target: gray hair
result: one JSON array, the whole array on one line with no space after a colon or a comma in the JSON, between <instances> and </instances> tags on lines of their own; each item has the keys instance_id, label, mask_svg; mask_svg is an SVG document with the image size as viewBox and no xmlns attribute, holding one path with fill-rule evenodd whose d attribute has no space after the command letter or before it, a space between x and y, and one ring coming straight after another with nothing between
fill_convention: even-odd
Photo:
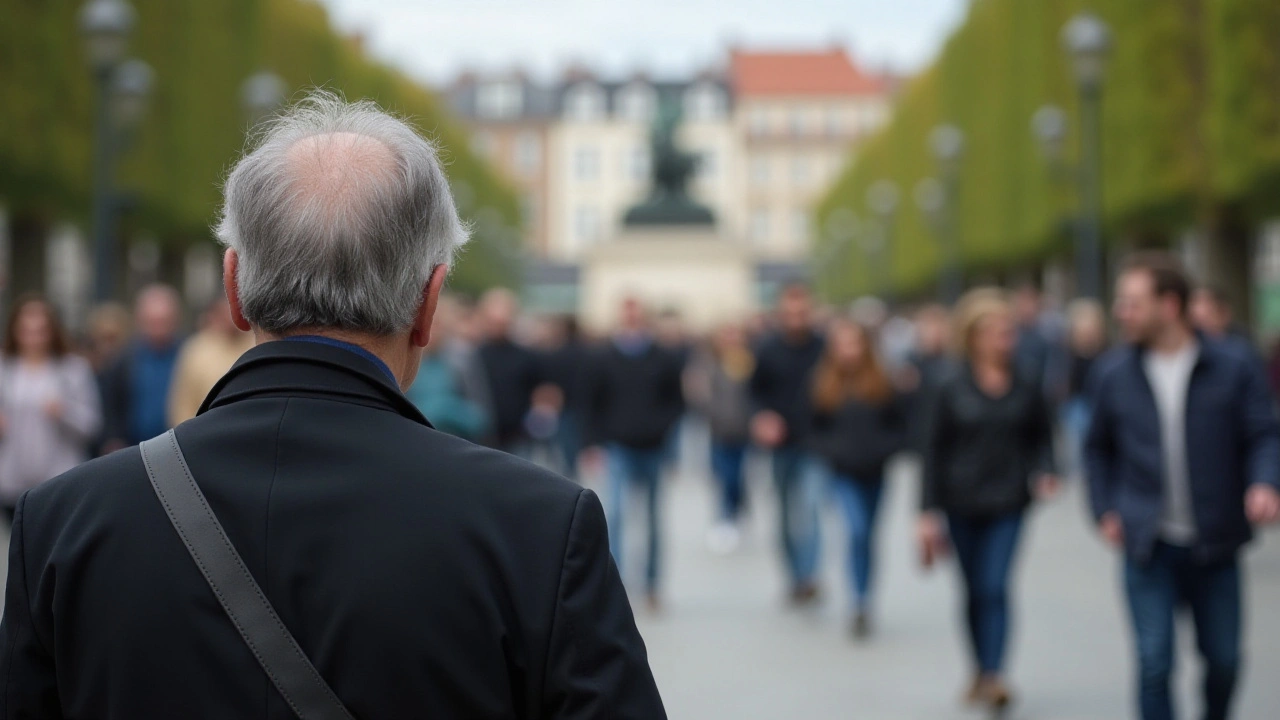
<instances>
[{"instance_id":1,"label":"gray hair","mask_svg":"<svg viewBox=\"0 0 1280 720\"><path fill-rule=\"evenodd\" d=\"M255 133L247 153L232 169L224 185L225 203L215 230L218 240L238 254L237 282L242 311L251 324L269 333L282 334L309 329L335 329L387 336L409 329L422 302L424 288L436 266L451 264L455 250L468 241L469 229L460 221L435 145L370 101L348 103L334 93L317 89L273 119L265 121Z\"/></svg>"}]
</instances>

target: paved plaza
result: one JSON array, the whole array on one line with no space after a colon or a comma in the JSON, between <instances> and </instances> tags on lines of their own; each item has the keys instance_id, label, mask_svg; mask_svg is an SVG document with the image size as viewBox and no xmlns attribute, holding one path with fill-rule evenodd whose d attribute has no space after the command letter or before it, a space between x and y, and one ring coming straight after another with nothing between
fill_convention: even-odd
<instances>
[{"instance_id":1,"label":"paved plaza","mask_svg":"<svg viewBox=\"0 0 1280 720\"><path fill-rule=\"evenodd\" d=\"M704 539L712 504L711 486L696 468L686 468L667 492L667 604L661 616L639 616L655 673L672 719L787 720L791 719L942 720L982 717L957 703L968 675L959 634L956 571L952 562L927 574L918 568L911 532L915 498L914 473L905 463L894 472L881 527L878 624L873 641L856 646L848 636L840 522L836 514L826 516L825 604L812 612L788 609L781 600L780 567L774 552L771 493L757 466L752 498L757 510L747 546L727 558L711 554ZM1060 500L1035 512L1021 551L1015 598L1016 627L1011 650L1011 678L1019 699L1009 718L1032 720L1119 720L1132 717L1130 640L1118 588L1119 562L1086 528L1081 489L1075 486ZM1246 677L1236 719L1271 720L1280 716L1280 537L1271 537L1249 552ZM1183 717L1189 720L1200 711L1193 692L1199 675L1189 631L1184 633L1179 674Z\"/></svg>"}]
</instances>

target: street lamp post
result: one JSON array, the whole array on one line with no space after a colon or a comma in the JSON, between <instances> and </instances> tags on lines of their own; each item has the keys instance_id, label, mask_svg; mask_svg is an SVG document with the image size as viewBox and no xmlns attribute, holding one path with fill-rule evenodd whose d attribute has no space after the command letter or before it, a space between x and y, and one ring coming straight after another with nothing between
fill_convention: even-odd
<instances>
[{"instance_id":1,"label":"street lamp post","mask_svg":"<svg viewBox=\"0 0 1280 720\"><path fill-rule=\"evenodd\" d=\"M1080 95L1080 169L1079 173L1080 215L1077 225L1078 294L1088 298L1100 298L1102 289L1101 272L1101 227L1103 210L1101 157L1102 152L1101 103L1105 61L1110 48L1110 29L1097 15L1086 12L1073 17L1063 29L1062 40L1071 57Z\"/></svg>"},{"instance_id":2,"label":"street lamp post","mask_svg":"<svg viewBox=\"0 0 1280 720\"><path fill-rule=\"evenodd\" d=\"M831 212L825 224L825 230L828 240L827 246L817 258L816 274L825 274L832 290L831 295L835 300L842 273L847 269L846 252L858 232L860 222L856 213L848 207L838 207Z\"/></svg>"},{"instance_id":3,"label":"street lamp post","mask_svg":"<svg viewBox=\"0 0 1280 720\"><path fill-rule=\"evenodd\" d=\"M135 23L135 10L124 0L91 0L81 9L80 28L85 40L95 79L95 95L92 224L95 270L94 299L99 302L111 298L115 274L116 254L114 230L114 195L113 191L114 143L111 103L116 70L126 51L128 38Z\"/></svg>"},{"instance_id":4,"label":"street lamp post","mask_svg":"<svg viewBox=\"0 0 1280 720\"><path fill-rule=\"evenodd\" d=\"M871 184L867 191L867 205L878 220L876 231L866 235L864 249L873 260L873 266L877 279L875 286L878 294L882 300L887 300L892 289L893 275L892 249L893 235L893 228L900 197L898 186L890 180L880 179Z\"/></svg>"},{"instance_id":5,"label":"street lamp post","mask_svg":"<svg viewBox=\"0 0 1280 720\"><path fill-rule=\"evenodd\" d=\"M963 291L964 280L961 269L958 211L960 164L964 148L964 133L957 126L944 124L935 127L931 132L929 142L940 169L940 208L936 213L938 227L943 246L944 264L942 281L940 285L944 302L950 304L956 302Z\"/></svg>"}]
</instances>

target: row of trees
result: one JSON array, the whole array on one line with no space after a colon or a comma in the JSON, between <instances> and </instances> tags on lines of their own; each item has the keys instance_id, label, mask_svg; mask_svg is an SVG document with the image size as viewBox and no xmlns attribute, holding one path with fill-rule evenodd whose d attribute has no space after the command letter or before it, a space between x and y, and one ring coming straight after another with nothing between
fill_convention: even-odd
<instances>
[{"instance_id":1,"label":"row of trees","mask_svg":"<svg viewBox=\"0 0 1280 720\"><path fill-rule=\"evenodd\" d=\"M946 44L935 64L903 89L892 125L865 146L816 210L815 243L823 257L841 263L839 273L824 273L829 292L840 295L879 290L872 268L891 268L893 290L904 293L924 291L938 279L945 256L936 227L913 205L912 191L921 179L941 173L928 143L932 128L948 122L962 129L965 139L952 212L960 259L967 273L1026 267L1064 251L1070 240L1063 223L1077 211L1069 172L1052 174L1031 131L1031 117L1043 104L1061 105L1071 119L1065 157L1077 158L1078 96L1060 34L1069 17L1088 8L1109 24L1113 39L1103 90L1103 183L1107 242L1162 243L1195 228L1217 245L1236 247L1234 274L1241 275L1249 237L1259 222L1280 212L1280 5L1272 0L1169 0L1165 2L1053 0L973 0L966 20ZM876 264L874 244L855 241L836 251L829 221L834 213L868 215L867 189L882 178L896 183L904 197L893 220L888 263Z\"/></svg>"},{"instance_id":2,"label":"row of trees","mask_svg":"<svg viewBox=\"0 0 1280 720\"><path fill-rule=\"evenodd\" d=\"M476 240L464 254L453 283L470 291L513 278L519 216L517 199L469 149L464 135L431 92L392 69L369 58L357 40L336 33L324 9L312 0L132 0L138 19L130 52L155 68L155 83L147 113L119 167L117 184L132 199L123 218L124 238L141 231L157 239L167 255L175 255L194 243L212 242L209 228L219 200L218 182L243 146L247 121L240 96L243 81L264 68L282 76L291 93L312 85L342 91L349 98L369 98L409 118L440 143L462 210L475 222ZM0 201L12 216L19 267L27 243L51 223L66 218L86 226L91 191L92 81L77 28L81 0L0 0Z\"/></svg>"}]
</instances>

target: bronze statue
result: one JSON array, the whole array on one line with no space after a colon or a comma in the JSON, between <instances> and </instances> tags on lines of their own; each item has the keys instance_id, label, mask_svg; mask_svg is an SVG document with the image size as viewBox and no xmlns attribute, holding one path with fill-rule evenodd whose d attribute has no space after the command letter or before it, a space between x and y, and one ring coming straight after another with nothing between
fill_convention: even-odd
<instances>
[{"instance_id":1,"label":"bronze statue","mask_svg":"<svg viewBox=\"0 0 1280 720\"><path fill-rule=\"evenodd\" d=\"M697 171L698 159L696 155L684 151L677 147L675 135L682 116L678 98L667 96L660 101L651 132L651 158L653 186L647 199L627 212L624 219L624 225L669 225L714 224L714 215L710 210L694 201L687 192L691 176Z\"/></svg>"}]
</instances>

